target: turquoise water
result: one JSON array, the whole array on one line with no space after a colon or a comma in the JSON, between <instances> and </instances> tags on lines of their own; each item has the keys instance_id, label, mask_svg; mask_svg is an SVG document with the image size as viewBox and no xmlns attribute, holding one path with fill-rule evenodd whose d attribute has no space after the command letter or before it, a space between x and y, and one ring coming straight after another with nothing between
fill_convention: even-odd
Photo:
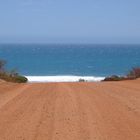
<instances>
[{"instance_id":1,"label":"turquoise water","mask_svg":"<svg viewBox=\"0 0 140 140\"><path fill-rule=\"evenodd\" d=\"M22 74L24 75L33 76L58 76L56 75L63 76L91 76L102 77L114 74L122 75L128 72L129 69L136 66L140 66L140 45L67 45L53 45L45 44L47 45L31 44L1 44L0 47L0 59L4 59L8 62L7 67L8 69L15 68Z\"/></svg>"}]
</instances>

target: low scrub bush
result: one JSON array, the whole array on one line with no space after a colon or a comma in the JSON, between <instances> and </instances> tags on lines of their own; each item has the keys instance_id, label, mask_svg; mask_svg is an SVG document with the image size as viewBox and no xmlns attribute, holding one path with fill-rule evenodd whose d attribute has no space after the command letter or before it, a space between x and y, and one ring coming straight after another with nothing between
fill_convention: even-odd
<instances>
[{"instance_id":1,"label":"low scrub bush","mask_svg":"<svg viewBox=\"0 0 140 140\"><path fill-rule=\"evenodd\" d=\"M129 80L133 80L137 78L140 78L140 67L135 67L134 69L133 67L131 71L130 69L130 72L125 76L121 76L113 75L105 78L103 81L116 81Z\"/></svg>"},{"instance_id":2,"label":"low scrub bush","mask_svg":"<svg viewBox=\"0 0 140 140\"><path fill-rule=\"evenodd\" d=\"M85 80L80 78L79 81L80 82L85 82Z\"/></svg>"},{"instance_id":3,"label":"low scrub bush","mask_svg":"<svg viewBox=\"0 0 140 140\"><path fill-rule=\"evenodd\" d=\"M20 75L14 70L13 70L10 72L9 72L5 70L5 66L6 62L4 60L0 60L0 79L10 82L21 83L25 83L29 80L25 77Z\"/></svg>"},{"instance_id":4,"label":"low scrub bush","mask_svg":"<svg viewBox=\"0 0 140 140\"><path fill-rule=\"evenodd\" d=\"M102 81L121 81L121 80L125 79L125 77L121 77L116 75L112 75L112 76L107 77Z\"/></svg>"},{"instance_id":5,"label":"low scrub bush","mask_svg":"<svg viewBox=\"0 0 140 140\"><path fill-rule=\"evenodd\" d=\"M138 78L140 78L140 67L136 67L132 69L127 75L127 77Z\"/></svg>"},{"instance_id":6,"label":"low scrub bush","mask_svg":"<svg viewBox=\"0 0 140 140\"><path fill-rule=\"evenodd\" d=\"M14 75L14 76L8 73L4 72L5 73L0 73L0 79L4 80L8 82L22 83L25 83L29 80L25 77L20 75Z\"/></svg>"},{"instance_id":7,"label":"low scrub bush","mask_svg":"<svg viewBox=\"0 0 140 140\"><path fill-rule=\"evenodd\" d=\"M15 81L16 82L21 83L25 83L29 80L27 78L23 76L18 75L14 77Z\"/></svg>"}]
</instances>

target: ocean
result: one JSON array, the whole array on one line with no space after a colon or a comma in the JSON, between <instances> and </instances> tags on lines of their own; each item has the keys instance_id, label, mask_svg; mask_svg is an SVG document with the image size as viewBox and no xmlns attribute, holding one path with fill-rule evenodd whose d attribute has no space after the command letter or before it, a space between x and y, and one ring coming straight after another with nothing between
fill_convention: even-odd
<instances>
[{"instance_id":1,"label":"ocean","mask_svg":"<svg viewBox=\"0 0 140 140\"><path fill-rule=\"evenodd\" d=\"M111 75L123 75L127 73L133 67L140 66L140 45L101 45L95 45L89 44L91 45L78 44L62 44L64 45L58 44L0 44L0 59L3 59L7 61L7 69L16 69L20 74L24 75L28 78L30 82L39 82L37 81L43 82L76 81L80 79L84 79L88 81L100 81L105 77Z\"/></svg>"}]
</instances>

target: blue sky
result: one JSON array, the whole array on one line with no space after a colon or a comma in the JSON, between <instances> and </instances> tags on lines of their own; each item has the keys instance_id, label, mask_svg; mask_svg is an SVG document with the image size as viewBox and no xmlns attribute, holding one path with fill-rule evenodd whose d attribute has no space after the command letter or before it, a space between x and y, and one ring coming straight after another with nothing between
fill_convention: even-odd
<instances>
[{"instance_id":1,"label":"blue sky","mask_svg":"<svg viewBox=\"0 0 140 140\"><path fill-rule=\"evenodd\" d=\"M67 43L114 43L133 43L140 44L140 0L0 0L0 42L13 43Z\"/></svg>"}]
</instances>

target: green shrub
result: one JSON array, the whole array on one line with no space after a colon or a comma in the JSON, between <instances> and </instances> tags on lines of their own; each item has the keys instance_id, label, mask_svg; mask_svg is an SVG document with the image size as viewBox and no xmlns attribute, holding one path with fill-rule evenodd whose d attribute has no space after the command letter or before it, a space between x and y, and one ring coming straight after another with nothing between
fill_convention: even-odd
<instances>
[{"instance_id":1,"label":"green shrub","mask_svg":"<svg viewBox=\"0 0 140 140\"><path fill-rule=\"evenodd\" d=\"M20 75L15 71L17 70L12 70L11 72L7 72L5 69L5 67L6 61L2 60L0 60L0 79L4 80L8 82L23 83L25 83L29 80L25 77Z\"/></svg>"},{"instance_id":2,"label":"green shrub","mask_svg":"<svg viewBox=\"0 0 140 140\"><path fill-rule=\"evenodd\" d=\"M119 81L123 79L124 78L116 75L112 75L112 76L107 77L102 81Z\"/></svg>"},{"instance_id":3,"label":"green shrub","mask_svg":"<svg viewBox=\"0 0 140 140\"><path fill-rule=\"evenodd\" d=\"M25 83L29 80L27 78L23 76L18 75L14 77L15 81L16 82L21 83Z\"/></svg>"},{"instance_id":4,"label":"green shrub","mask_svg":"<svg viewBox=\"0 0 140 140\"><path fill-rule=\"evenodd\" d=\"M13 76L7 73L0 73L0 79L2 79L8 82L22 83L26 83L28 80L26 77L18 75Z\"/></svg>"},{"instance_id":5,"label":"green shrub","mask_svg":"<svg viewBox=\"0 0 140 140\"><path fill-rule=\"evenodd\" d=\"M20 75L17 75L13 76L9 74L4 72L5 73L0 73L0 79L2 79L8 82L22 83L25 83L29 80L25 77Z\"/></svg>"}]
</instances>

